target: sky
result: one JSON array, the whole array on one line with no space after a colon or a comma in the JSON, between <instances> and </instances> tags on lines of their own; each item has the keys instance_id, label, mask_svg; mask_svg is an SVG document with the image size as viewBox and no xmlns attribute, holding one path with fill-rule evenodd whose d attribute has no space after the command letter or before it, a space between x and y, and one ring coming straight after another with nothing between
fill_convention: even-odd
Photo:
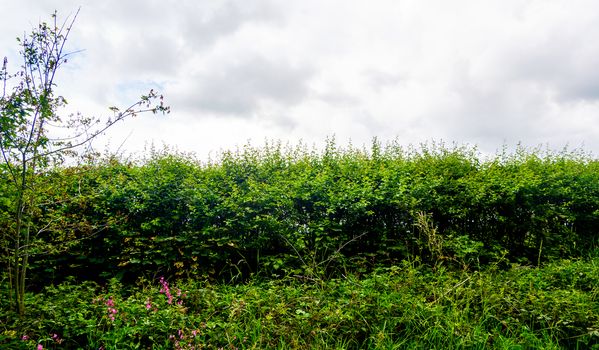
<instances>
[{"instance_id":1,"label":"sky","mask_svg":"<svg viewBox=\"0 0 599 350\"><path fill-rule=\"evenodd\" d=\"M0 55L9 57L9 68L17 68L18 45L15 40L57 11L59 20L65 20L80 8L66 51L78 51L62 69L56 81L58 90L69 102L68 109L88 115L110 117L109 106L126 106L151 89L161 92L172 111L169 116L141 115L116 126L94 144L112 151L134 153L163 145L204 158L250 143L260 147L266 140L320 145L333 136L339 145L369 146L374 136L382 142L394 141L407 146L432 141L474 146L488 155L519 144L530 147L581 149L596 156L599 152L599 4L592 0L264 0L142 1L0 0Z\"/></svg>"}]
</instances>

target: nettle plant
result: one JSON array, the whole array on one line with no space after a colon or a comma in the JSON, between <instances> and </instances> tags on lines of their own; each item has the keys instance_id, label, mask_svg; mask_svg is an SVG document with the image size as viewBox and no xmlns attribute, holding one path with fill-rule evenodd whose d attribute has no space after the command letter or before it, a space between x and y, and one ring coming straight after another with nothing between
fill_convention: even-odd
<instances>
[{"instance_id":1,"label":"nettle plant","mask_svg":"<svg viewBox=\"0 0 599 350\"><path fill-rule=\"evenodd\" d=\"M25 293L28 268L32 257L67 247L64 243L59 246L45 244L38 237L47 232L60 235L62 222L54 219L42 220L42 201L45 175L51 169L65 164L66 160L90 155L91 141L104 133L118 122L145 112L158 113L168 113L171 109L163 103L163 97L153 90L125 108L109 107L113 114L108 120L83 116L79 113L64 116L61 112L68 102L64 97L56 94L56 74L74 52L67 52L65 47L78 13L60 23L55 12L50 23L42 22L30 34L18 39L22 61L19 69L13 73L9 72L9 59L4 58L0 76L1 85L0 100L0 149L3 165L1 171L9 180L6 191L9 211L7 223L0 238L2 257L10 287L9 297L21 317L25 314ZM102 228L83 224L74 230L88 236L96 233ZM67 242L73 237L60 237L54 241ZM67 202L73 198L61 198L60 202Z\"/></svg>"}]
</instances>

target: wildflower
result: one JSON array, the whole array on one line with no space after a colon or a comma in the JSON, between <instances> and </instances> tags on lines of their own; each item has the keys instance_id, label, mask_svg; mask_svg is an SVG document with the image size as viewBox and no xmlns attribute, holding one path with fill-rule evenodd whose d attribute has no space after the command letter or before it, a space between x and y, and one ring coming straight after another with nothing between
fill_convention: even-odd
<instances>
[{"instance_id":1,"label":"wildflower","mask_svg":"<svg viewBox=\"0 0 599 350\"><path fill-rule=\"evenodd\" d=\"M146 309L148 310L152 308L152 305L150 300L148 299L145 304Z\"/></svg>"},{"instance_id":2,"label":"wildflower","mask_svg":"<svg viewBox=\"0 0 599 350\"><path fill-rule=\"evenodd\" d=\"M43 350L43 346L40 344L37 345L37 350Z\"/></svg>"},{"instance_id":3,"label":"wildflower","mask_svg":"<svg viewBox=\"0 0 599 350\"><path fill-rule=\"evenodd\" d=\"M113 299L111 298L113 297L109 297L106 301L105 304L107 307L108 316L113 322L115 319L115 314L119 313L117 312L119 311L115 308L115 304Z\"/></svg>"},{"instance_id":4,"label":"wildflower","mask_svg":"<svg viewBox=\"0 0 599 350\"><path fill-rule=\"evenodd\" d=\"M115 320L115 316L118 312L118 310L114 308L108 308L109 316L109 318L113 321Z\"/></svg>"},{"instance_id":5,"label":"wildflower","mask_svg":"<svg viewBox=\"0 0 599 350\"><path fill-rule=\"evenodd\" d=\"M25 335L23 335L21 339L24 341L28 340L29 338L29 336Z\"/></svg>"},{"instance_id":6,"label":"wildflower","mask_svg":"<svg viewBox=\"0 0 599 350\"><path fill-rule=\"evenodd\" d=\"M62 339L58 336L59 335L54 333L51 337L56 343L60 344L62 343Z\"/></svg>"},{"instance_id":7,"label":"wildflower","mask_svg":"<svg viewBox=\"0 0 599 350\"><path fill-rule=\"evenodd\" d=\"M160 293L164 293L168 300L168 304L172 304L172 300L173 298L170 292L170 289L168 283L164 278L165 277L160 277L160 282L161 286Z\"/></svg>"}]
</instances>

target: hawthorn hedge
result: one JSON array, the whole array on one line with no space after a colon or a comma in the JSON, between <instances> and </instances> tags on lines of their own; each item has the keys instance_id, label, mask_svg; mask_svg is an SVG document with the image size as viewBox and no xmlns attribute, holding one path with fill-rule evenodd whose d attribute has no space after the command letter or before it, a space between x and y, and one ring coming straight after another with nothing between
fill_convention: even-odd
<instances>
[{"instance_id":1,"label":"hawthorn hedge","mask_svg":"<svg viewBox=\"0 0 599 350\"><path fill-rule=\"evenodd\" d=\"M218 160L203 163L185 155L162 152L138 162L108 159L89 165L56 169L44 175L48 189L39 195L47 198L37 214L38 225L53 222L39 237L52 248L40 252L32 260L32 280L41 282L73 276L94 280L115 277L130 281L141 275L202 276L229 279L243 278L255 274L266 276L292 274L308 277L315 273L337 274L349 270L354 272L394 264L406 258L416 258L432 264L444 261L475 267L499 260L533 264L584 254L598 245L599 229L599 161L589 156L575 152L547 152L519 150L484 159L472 148L431 145L406 149L394 144L382 146L375 141L370 149L340 148L330 141L322 152L301 146L293 148L271 143L261 148L246 147L235 152L224 152ZM10 215L6 214L11 193L5 193L0 202L0 225L10 225Z\"/></svg>"}]
</instances>

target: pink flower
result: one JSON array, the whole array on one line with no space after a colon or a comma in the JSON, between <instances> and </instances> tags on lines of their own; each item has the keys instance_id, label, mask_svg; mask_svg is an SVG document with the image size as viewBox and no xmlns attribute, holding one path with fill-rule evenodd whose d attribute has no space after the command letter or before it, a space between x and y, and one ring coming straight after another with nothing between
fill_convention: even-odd
<instances>
[{"instance_id":1,"label":"pink flower","mask_svg":"<svg viewBox=\"0 0 599 350\"><path fill-rule=\"evenodd\" d=\"M59 334L52 334L52 338L56 343L60 344L62 343L62 339L57 335Z\"/></svg>"},{"instance_id":2,"label":"pink flower","mask_svg":"<svg viewBox=\"0 0 599 350\"><path fill-rule=\"evenodd\" d=\"M166 281L163 276L162 278L161 276L160 281L161 286L160 293L164 293L168 300L168 304L172 304L172 300L173 298L170 292L169 286L167 281Z\"/></svg>"},{"instance_id":3,"label":"pink flower","mask_svg":"<svg viewBox=\"0 0 599 350\"><path fill-rule=\"evenodd\" d=\"M145 306L147 310L151 309L152 305L150 300L148 299L146 302Z\"/></svg>"},{"instance_id":4,"label":"pink flower","mask_svg":"<svg viewBox=\"0 0 599 350\"><path fill-rule=\"evenodd\" d=\"M24 341L28 340L30 338L26 335L23 335L21 339Z\"/></svg>"},{"instance_id":5,"label":"pink flower","mask_svg":"<svg viewBox=\"0 0 599 350\"><path fill-rule=\"evenodd\" d=\"M113 302L112 298L110 298L106 301L106 305L110 307L114 307L114 300Z\"/></svg>"},{"instance_id":6,"label":"pink flower","mask_svg":"<svg viewBox=\"0 0 599 350\"><path fill-rule=\"evenodd\" d=\"M43 346L40 344L37 345L37 350L43 350Z\"/></svg>"}]
</instances>

